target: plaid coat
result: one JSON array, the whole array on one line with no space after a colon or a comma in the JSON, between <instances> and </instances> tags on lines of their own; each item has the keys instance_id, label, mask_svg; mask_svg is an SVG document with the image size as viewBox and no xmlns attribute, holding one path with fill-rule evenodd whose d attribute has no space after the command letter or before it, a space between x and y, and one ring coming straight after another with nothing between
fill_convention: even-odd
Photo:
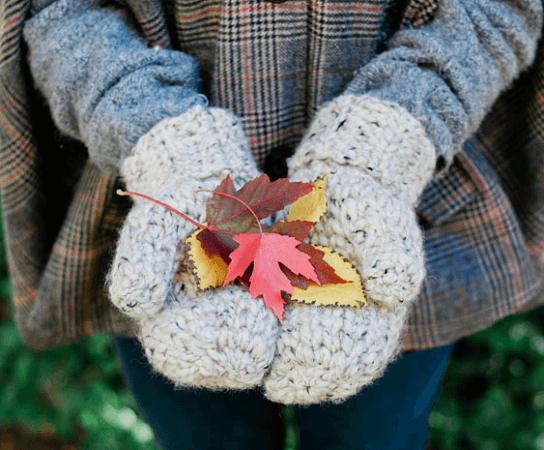
<instances>
[{"instance_id":1,"label":"plaid coat","mask_svg":"<svg viewBox=\"0 0 544 450\"><path fill-rule=\"evenodd\" d=\"M31 6L29 0L6 0L1 3L0 80L0 185L5 233L16 320L24 340L35 349L70 342L87 335L105 332L134 336L134 324L110 305L105 292L105 275L119 229L130 206L125 198L112 195L120 181L115 175L101 171L88 159L84 146L57 133L41 98L31 89L20 33ZM429 183L422 196L418 212L424 230L428 275L419 299L415 304L404 334L405 349L422 349L446 344L491 325L503 316L541 304L542 251L544 243L542 138L544 64L541 47L536 64L499 100L474 137L467 142L444 176ZM289 22L276 23L271 19L272 1L255 8L241 7L243 14L227 16L229 35L216 36L218 19L212 8L205 12L200 2L150 1L123 0L142 36L152 45L171 46L181 50L214 56L199 61L210 102L228 106L243 117L255 156L262 166L277 169L286 153L294 148L313 113L322 102L339 93L357 67L331 67L322 56L336 53L335 14L340 14L347 24L342 38L363 54L379 46L385 35L403 26L418 26L432 19L437 0L411 0L406 4L396 3L385 13L387 2L377 2L365 11L364 20L356 21L358 2L344 2L341 8L322 9L311 18L315 40L310 39L309 48L313 55L305 80L309 101L304 111L293 110L288 98L264 114L249 107L274 96L267 95L279 78L276 64L267 59L269 67L256 66L250 56L264 48L258 37L259 26L296 37L286 41L283 50L297 52L296 31ZM245 55L244 76L233 81L230 76L229 57L237 51ZM233 88L246 103L238 105L232 97ZM290 74L296 80L298 71L296 65ZM165 17L177 17L173 24ZM51 2L41 1L40 8Z\"/></svg>"}]
</instances>

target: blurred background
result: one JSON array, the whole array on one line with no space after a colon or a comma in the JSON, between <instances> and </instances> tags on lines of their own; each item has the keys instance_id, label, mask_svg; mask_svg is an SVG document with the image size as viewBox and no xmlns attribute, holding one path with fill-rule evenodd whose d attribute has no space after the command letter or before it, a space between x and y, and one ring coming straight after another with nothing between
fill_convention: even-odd
<instances>
[{"instance_id":1,"label":"blurred background","mask_svg":"<svg viewBox=\"0 0 544 450\"><path fill-rule=\"evenodd\" d=\"M36 352L25 347L11 318L10 292L3 246L0 246L0 450L118 450L157 450L152 430L138 415L133 399L125 387L109 336L94 336L72 345ZM544 309L540 308L527 314L508 317L491 328L459 342L447 369L440 394L430 418L430 447L435 450L544 450L544 326L541 319ZM285 449L297 449L297 434L293 409L286 407L284 413L287 429Z\"/></svg>"}]
</instances>

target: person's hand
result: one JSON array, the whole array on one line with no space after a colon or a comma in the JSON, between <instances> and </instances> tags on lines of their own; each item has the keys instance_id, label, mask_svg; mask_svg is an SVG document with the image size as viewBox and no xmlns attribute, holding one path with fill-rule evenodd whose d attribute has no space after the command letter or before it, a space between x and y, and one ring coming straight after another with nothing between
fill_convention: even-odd
<instances>
[{"instance_id":1,"label":"person's hand","mask_svg":"<svg viewBox=\"0 0 544 450\"><path fill-rule=\"evenodd\" d=\"M247 289L233 286L197 293L195 279L180 262L181 243L195 227L162 206L141 198L137 198L123 226L109 277L109 291L112 302L125 313L139 322L139 340L152 367L179 386L194 386L215 389L244 389L259 385L273 358L278 331L278 320L260 299L252 299ZM193 192L200 189L213 190L228 173L238 188L249 180L259 175L241 126L233 116L221 109L197 106L180 116L162 121L140 139L129 157L123 162L122 173L128 190L150 196L174 208L200 223L204 223L207 194Z\"/></svg>"},{"instance_id":2,"label":"person's hand","mask_svg":"<svg viewBox=\"0 0 544 450\"><path fill-rule=\"evenodd\" d=\"M295 181L311 181L333 171L327 182L328 212L314 227L310 235L311 243L330 247L354 264L361 277L368 305L360 309L292 304L286 309L271 370L265 379L265 394L270 400L283 403L308 404L326 401L340 402L355 394L363 387L382 375L386 367L399 353L401 333L410 302L418 295L425 273L422 238L413 208L422 190L432 176L436 158L434 147L426 137L422 125L398 105L368 97L343 95L327 105L320 111L289 164L291 179Z\"/></svg>"}]
</instances>

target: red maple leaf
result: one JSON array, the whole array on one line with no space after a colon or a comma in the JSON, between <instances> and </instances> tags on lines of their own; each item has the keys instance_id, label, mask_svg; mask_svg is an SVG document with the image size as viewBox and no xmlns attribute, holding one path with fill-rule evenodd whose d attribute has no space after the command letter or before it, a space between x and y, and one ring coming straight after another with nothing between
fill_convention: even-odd
<instances>
[{"instance_id":1,"label":"red maple leaf","mask_svg":"<svg viewBox=\"0 0 544 450\"><path fill-rule=\"evenodd\" d=\"M207 226L197 237L208 257L219 256L228 264L228 260L224 258L226 252L234 250L237 246L233 240L233 236L245 233L254 233L260 230L259 221L284 208L296 200L312 191L312 183L292 182L288 179L281 179L271 182L268 175L264 174L254 179L249 181L237 191L229 174L213 192L213 196L208 201L206 207L207 219L206 217ZM310 229L312 224L301 227Z\"/></svg>"},{"instance_id":2,"label":"red maple leaf","mask_svg":"<svg viewBox=\"0 0 544 450\"><path fill-rule=\"evenodd\" d=\"M319 284L319 280L313 266L310 262L310 256L296 248L301 242L290 236L273 233L255 233L253 234L241 234L233 238L241 245L230 254L231 262L228 267L228 274L224 284L228 283L245 274L249 266L253 263L253 268L251 276L249 289L251 296L255 298L262 295L265 305L271 309L281 321L284 309L284 302L280 292L293 293L293 287L289 279L282 270L280 263L291 271Z\"/></svg>"}]
</instances>

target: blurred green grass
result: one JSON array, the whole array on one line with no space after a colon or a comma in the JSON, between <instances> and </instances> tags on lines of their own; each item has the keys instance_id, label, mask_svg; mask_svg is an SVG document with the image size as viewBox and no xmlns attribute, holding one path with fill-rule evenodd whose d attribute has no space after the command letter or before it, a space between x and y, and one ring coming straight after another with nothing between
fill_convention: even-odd
<instances>
[{"instance_id":1,"label":"blurred green grass","mask_svg":"<svg viewBox=\"0 0 544 450\"><path fill-rule=\"evenodd\" d=\"M51 436L74 445L78 450L119 449L157 450L151 428L139 417L132 397L125 387L109 336L93 336L71 345L35 352L24 345L12 320L8 317L0 321L0 429L15 427L35 436ZM544 327L541 320L543 308L528 313L509 317L492 327L459 342L446 371L441 391L430 419L430 442L436 450L544 450ZM297 433L293 407L284 410L287 429L285 449L297 449ZM0 244L0 305L9 303L9 291L4 250Z\"/></svg>"},{"instance_id":2,"label":"blurred green grass","mask_svg":"<svg viewBox=\"0 0 544 450\"><path fill-rule=\"evenodd\" d=\"M440 394L430 417L431 440L437 449L489 450L544 450L544 326L542 322L543 307L530 312L508 317L488 329L460 341L457 345L445 374Z\"/></svg>"}]
</instances>

